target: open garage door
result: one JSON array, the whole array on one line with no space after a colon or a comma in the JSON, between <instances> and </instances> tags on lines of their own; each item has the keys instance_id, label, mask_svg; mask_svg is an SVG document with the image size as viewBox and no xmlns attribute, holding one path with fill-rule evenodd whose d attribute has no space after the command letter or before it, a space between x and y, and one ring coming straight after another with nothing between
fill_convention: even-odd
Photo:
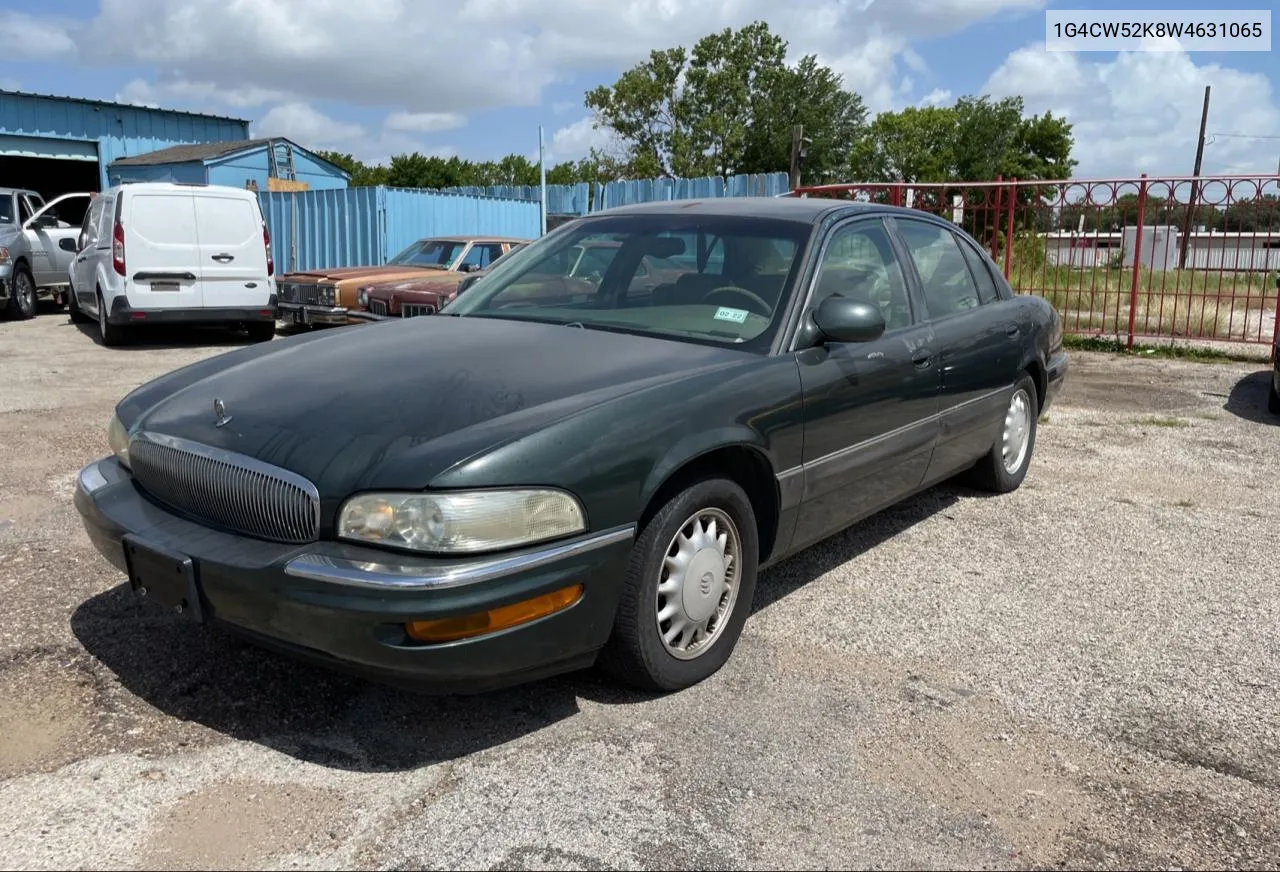
<instances>
[{"instance_id":1,"label":"open garage door","mask_svg":"<svg viewBox=\"0 0 1280 872\"><path fill-rule=\"evenodd\" d=\"M100 169L96 143L72 140L6 135L0 135L0 187L22 188L39 192L46 202L64 193L99 191L101 182ZM88 202L83 197L66 202L65 215L61 209L57 217L78 226Z\"/></svg>"}]
</instances>

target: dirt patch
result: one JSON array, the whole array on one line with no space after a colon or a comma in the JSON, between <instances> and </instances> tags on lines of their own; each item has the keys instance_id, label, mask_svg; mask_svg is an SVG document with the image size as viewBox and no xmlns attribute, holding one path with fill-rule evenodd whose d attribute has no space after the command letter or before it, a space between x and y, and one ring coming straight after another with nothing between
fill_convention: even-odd
<instances>
[{"instance_id":1,"label":"dirt patch","mask_svg":"<svg viewBox=\"0 0 1280 872\"><path fill-rule=\"evenodd\" d=\"M334 848L348 833L348 822L339 815L342 795L302 785L279 785L238 781L210 786L179 799L154 826L139 859L140 868L193 869L238 869L261 868L268 859L302 853L319 853ZM145 772L143 777L164 778L163 770Z\"/></svg>"},{"instance_id":2,"label":"dirt patch","mask_svg":"<svg viewBox=\"0 0 1280 872\"><path fill-rule=\"evenodd\" d=\"M73 656L65 652L49 652L38 658L23 657L23 662L9 662L0 668L0 761L0 776L6 777L38 770L50 770L77 758L94 729L96 694L92 677L76 664Z\"/></svg>"}]
</instances>

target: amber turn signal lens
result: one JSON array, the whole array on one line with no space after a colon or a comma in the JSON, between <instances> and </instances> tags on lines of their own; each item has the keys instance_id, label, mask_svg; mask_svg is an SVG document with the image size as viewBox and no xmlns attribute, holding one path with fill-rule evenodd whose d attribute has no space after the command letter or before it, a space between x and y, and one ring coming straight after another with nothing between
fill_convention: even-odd
<instances>
[{"instance_id":1,"label":"amber turn signal lens","mask_svg":"<svg viewBox=\"0 0 1280 872\"><path fill-rule=\"evenodd\" d=\"M410 622L405 625L406 633L415 641L433 643L453 641L498 631L529 622L565 609L577 602L582 596L583 586L578 584L523 601L476 613L454 617Z\"/></svg>"}]
</instances>

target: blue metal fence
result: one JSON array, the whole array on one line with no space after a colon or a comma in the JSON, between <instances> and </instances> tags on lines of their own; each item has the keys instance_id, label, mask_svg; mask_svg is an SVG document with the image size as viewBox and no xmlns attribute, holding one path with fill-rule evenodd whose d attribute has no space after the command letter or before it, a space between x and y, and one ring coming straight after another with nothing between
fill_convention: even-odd
<instances>
[{"instance_id":1,"label":"blue metal fence","mask_svg":"<svg viewBox=\"0 0 1280 872\"><path fill-rule=\"evenodd\" d=\"M259 197L272 239L273 253L278 271L381 264L413 241L426 236L472 234L487 234L531 239L540 235L539 190L538 186L494 186L483 188L456 188L445 191L376 187L296 192L260 192ZM637 180L606 183L548 186L548 215L583 215L606 208L650 201L753 196L776 196L789 191L787 173L721 177Z\"/></svg>"},{"instance_id":2,"label":"blue metal fence","mask_svg":"<svg viewBox=\"0 0 1280 872\"><path fill-rule=\"evenodd\" d=\"M312 269L381 264L416 239L434 235L488 234L526 238L536 238L540 229L538 203L469 196L432 191L378 187L295 192L262 192L258 195L272 240L272 251L278 273Z\"/></svg>"}]
</instances>

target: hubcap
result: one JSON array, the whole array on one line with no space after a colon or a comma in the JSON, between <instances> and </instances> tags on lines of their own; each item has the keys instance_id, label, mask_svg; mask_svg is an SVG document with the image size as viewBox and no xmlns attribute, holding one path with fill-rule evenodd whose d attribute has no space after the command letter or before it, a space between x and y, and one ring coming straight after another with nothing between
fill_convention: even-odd
<instances>
[{"instance_id":1,"label":"hubcap","mask_svg":"<svg viewBox=\"0 0 1280 872\"><path fill-rule=\"evenodd\" d=\"M24 273L20 273L17 278L17 295L19 299L19 303L23 310L27 312L33 311L35 306L35 289L32 280Z\"/></svg>"},{"instance_id":2,"label":"hubcap","mask_svg":"<svg viewBox=\"0 0 1280 872\"><path fill-rule=\"evenodd\" d=\"M1024 463L1028 448L1031 425L1031 401L1026 391L1020 388L1014 393L1005 417L1002 444L1002 456L1005 469L1010 474L1016 473Z\"/></svg>"},{"instance_id":3,"label":"hubcap","mask_svg":"<svg viewBox=\"0 0 1280 872\"><path fill-rule=\"evenodd\" d=\"M716 642L735 605L739 587L741 541L735 524L726 512L708 507L688 518L671 541L666 552L656 596L656 617L660 635L667 650L677 659L690 660L702 655Z\"/></svg>"},{"instance_id":4,"label":"hubcap","mask_svg":"<svg viewBox=\"0 0 1280 872\"><path fill-rule=\"evenodd\" d=\"M98 321L101 335L105 339L107 332L107 317L104 303L101 297L99 297L98 304Z\"/></svg>"}]
</instances>

